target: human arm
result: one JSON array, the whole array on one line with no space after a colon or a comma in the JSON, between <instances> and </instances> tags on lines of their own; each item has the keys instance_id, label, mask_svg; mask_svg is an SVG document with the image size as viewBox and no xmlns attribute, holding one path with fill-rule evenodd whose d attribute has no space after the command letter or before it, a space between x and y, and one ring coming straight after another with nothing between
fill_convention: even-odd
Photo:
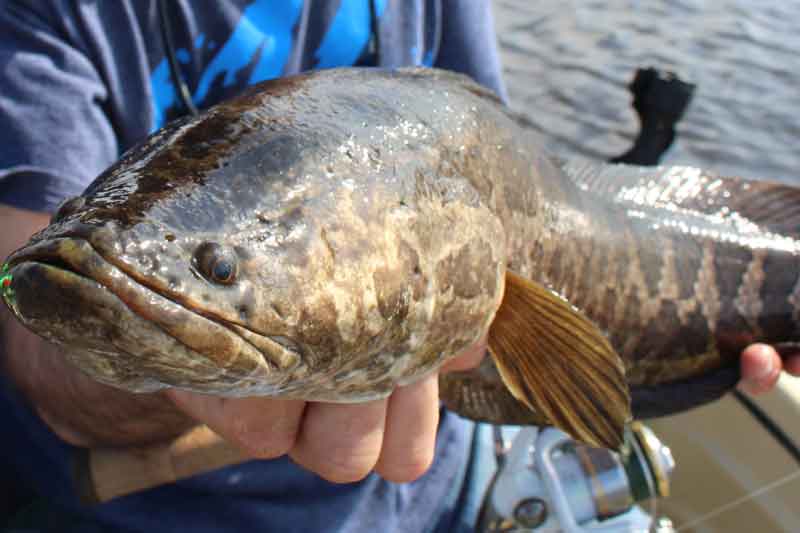
<instances>
[{"instance_id":1,"label":"human arm","mask_svg":"<svg viewBox=\"0 0 800 533\"><path fill-rule=\"evenodd\" d=\"M75 445L89 446L101 443L119 445L147 442L160 438L166 429L173 426L172 433L176 434L190 425L190 420L176 411L170 412L155 407L164 401L154 396L131 395L97 383L71 367L61 355L58 348L33 334L16 321L5 306L0 305L0 322L2 345L2 371L25 397L29 398L34 409L63 440ZM4 258L15 249L25 243L30 235L45 226L49 219L49 214L16 208L0 204L0 226L7 229L0 233L0 257Z\"/></svg>"}]
</instances>

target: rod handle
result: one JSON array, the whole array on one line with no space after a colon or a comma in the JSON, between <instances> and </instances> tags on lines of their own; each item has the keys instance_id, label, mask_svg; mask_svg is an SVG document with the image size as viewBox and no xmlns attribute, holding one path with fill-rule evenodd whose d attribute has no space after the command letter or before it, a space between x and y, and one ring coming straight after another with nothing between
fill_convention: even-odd
<instances>
[{"instance_id":1,"label":"rod handle","mask_svg":"<svg viewBox=\"0 0 800 533\"><path fill-rule=\"evenodd\" d=\"M206 426L200 425L181 435L170 442L140 447L82 449L76 458L74 474L81 500L87 503L103 503L122 496L174 482L178 480L249 460L240 450L227 442Z\"/></svg>"}]
</instances>

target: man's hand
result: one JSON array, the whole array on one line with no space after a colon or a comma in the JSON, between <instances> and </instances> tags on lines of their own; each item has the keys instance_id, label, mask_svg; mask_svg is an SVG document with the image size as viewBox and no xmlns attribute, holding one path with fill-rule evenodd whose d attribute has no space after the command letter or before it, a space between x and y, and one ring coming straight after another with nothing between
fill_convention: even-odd
<instances>
[{"instance_id":1,"label":"man's hand","mask_svg":"<svg viewBox=\"0 0 800 533\"><path fill-rule=\"evenodd\" d=\"M777 352L772 346L757 343L749 346L743 351L740 363L742 378L738 386L742 390L752 394L759 394L767 392L775 386L782 370L796 376L800 376L800 354L795 354L787 358L785 363Z\"/></svg>"},{"instance_id":2,"label":"man's hand","mask_svg":"<svg viewBox=\"0 0 800 533\"><path fill-rule=\"evenodd\" d=\"M439 403L437 375L433 374L421 381L398 389L387 399L358 404L335 404L261 398L227 399L174 390L167 393L180 408L207 425L224 438L242 448L248 455L259 458L274 458L287 454L297 463L330 481L343 483L360 480L374 470L387 480L398 482L412 481L425 473L433 459L439 412ZM485 342L480 342L451 361L441 371L464 370L479 365L486 349Z\"/></svg>"}]
</instances>

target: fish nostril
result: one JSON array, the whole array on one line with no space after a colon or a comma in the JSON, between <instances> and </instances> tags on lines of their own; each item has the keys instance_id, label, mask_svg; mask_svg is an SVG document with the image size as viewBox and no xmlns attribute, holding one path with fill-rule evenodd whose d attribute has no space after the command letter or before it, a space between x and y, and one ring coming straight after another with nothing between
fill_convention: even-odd
<instances>
[{"instance_id":1,"label":"fish nostril","mask_svg":"<svg viewBox=\"0 0 800 533\"><path fill-rule=\"evenodd\" d=\"M60 204L51 218L50 223L53 223L61 220L74 213L85 205L85 198L82 196L77 196L65 200Z\"/></svg>"}]
</instances>

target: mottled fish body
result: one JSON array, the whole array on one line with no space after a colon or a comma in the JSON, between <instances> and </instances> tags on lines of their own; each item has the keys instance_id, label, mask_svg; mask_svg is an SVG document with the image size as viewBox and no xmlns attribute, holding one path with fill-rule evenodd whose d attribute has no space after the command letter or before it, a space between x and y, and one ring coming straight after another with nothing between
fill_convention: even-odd
<instances>
[{"instance_id":1,"label":"mottled fish body","mask_svg":"<svg viewBox=\"0 0 800 533\"><path fill-rule=\"evenodd\" d=\"M778 212L798 205L799 191L785 186L719 178L686 168L647 174L614 167L599 169L556 165L538 148L533 135L490 93L460 75L427 69L338 69L267 82L201 115L171 124L128 152L77 198L64 204L49 226L8 259L6 302L29 329L67 347L70 360L100 381L133 391L152 391L167 386L232 396L265 395L328 401L362 401L380 397L437 369L445 360L489 333L492 357L479 369L440 378L445 403L469 417L500 422L553 422L586 441L613 446L629 414L627 384L631 387L635 409L647 414L664 413L709 401L734 386L740 349L757 340L788 346L797 341L798 244L795 227L762 198L778 201Z\"/></svg>"}]
</instances>

